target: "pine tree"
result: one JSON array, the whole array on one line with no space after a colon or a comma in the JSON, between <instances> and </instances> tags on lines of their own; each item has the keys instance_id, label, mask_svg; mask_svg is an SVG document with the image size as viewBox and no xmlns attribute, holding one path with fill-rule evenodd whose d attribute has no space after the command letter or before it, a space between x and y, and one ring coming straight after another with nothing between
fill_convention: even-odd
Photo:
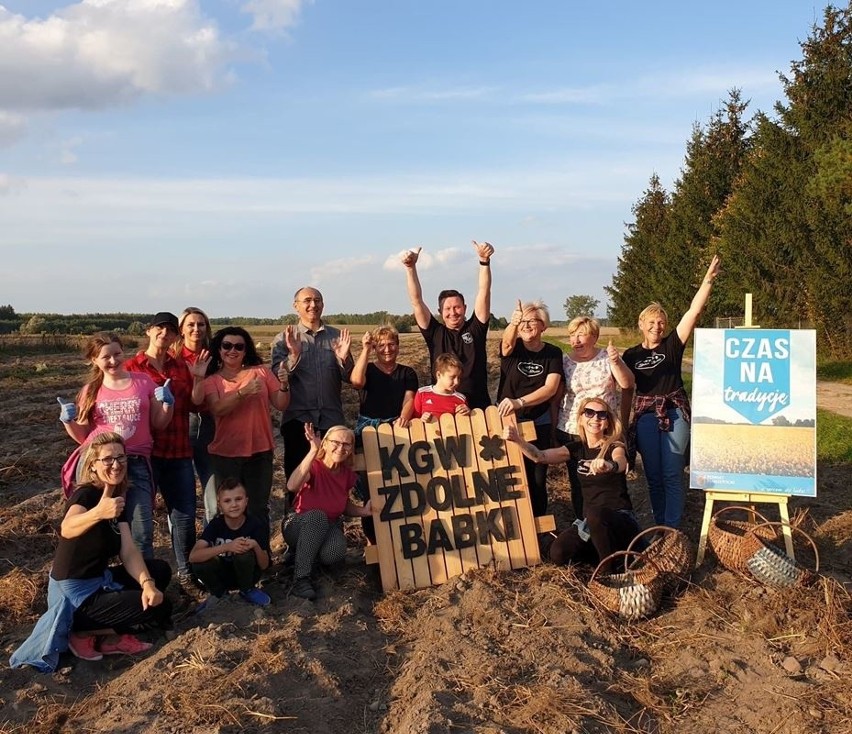
<instances>
[{"instance_id":1,"label":"pine tree","mask_svg":"<svg viewBox=\"0 0 852 734\"><path fill-rule=\"evenodd\" d=\"M661 252L668 235L670 197L661 184L656 173L651 176L648 187L632 208L634 222L626 224L627 230L612 285L604 288L610 298L608 317L610 323L620 326L634 326L641 310L656 298L655 283L657 278L655 274L657 254Z\"/></svg>"}]
</instances>

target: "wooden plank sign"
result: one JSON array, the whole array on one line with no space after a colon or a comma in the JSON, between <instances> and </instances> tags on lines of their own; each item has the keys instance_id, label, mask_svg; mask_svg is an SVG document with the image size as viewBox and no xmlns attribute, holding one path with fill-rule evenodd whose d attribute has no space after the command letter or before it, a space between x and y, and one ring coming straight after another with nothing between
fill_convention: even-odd
<instances>
[{"instance_id":1,"label":"wooden plank sign","mask_svg":"<svg viewBox=\"0 0 852 734\"><path fill-rule=\"evenodd\" d=\"M361 436L376 529L377 552L368 553L368 562L379 562L384 590L428 587L473 569L493 564L500 569L516 569L541 562L537 533L555 527L551 517L533 518L521 452L517 445L502 440L503 420L493 405L484 411L476 409L468 416L445 415L427 424L415 418L406 430L388 424L365 428ZM532 423L522 423L519 428L527 439L536 437Z\"/></svg>"}]
</instances>

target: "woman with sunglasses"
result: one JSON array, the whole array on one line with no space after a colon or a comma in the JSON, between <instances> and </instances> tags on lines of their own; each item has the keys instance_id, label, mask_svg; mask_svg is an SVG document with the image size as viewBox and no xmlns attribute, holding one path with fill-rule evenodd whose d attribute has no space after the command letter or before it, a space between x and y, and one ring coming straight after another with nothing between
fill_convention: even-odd
<instances>
[{"instance_id":1,"label":"woman with sunglasses","mask_svg":"<svg viewBox=\"0 0 852 734\"><path fill-rule=\"evenodd\" d=\"M204 491L213 490L215 507L215 488L227 477L238 478L248 494L248 512L269 524L269 502L272 486L274 445L269 406L282 411L289 405L290 397L286 371L280 374L280 379L264 366L249 332L240 327L225 327L216 333L210 345L210 360L206 367L207 376L203 381L197 380L193 389L193 401L197 404L204 402L215 420L215 436L209 447L214 480ZM197 377L204 362L198 359L193 373ZM211 502L205 497L205 507Z\"/></svg>"},{"instance_id":2,"label":"woman with sunglasses","mask_svg":"<svg viewBox=\"0 0 852 734\"><path fill-rule=\"evenodd\" d=\"M352 430L344 426L334 426L327 431L321 440L311 423L305 425L305 437L309 444L309 452L288 479L287 490L296 493L293 513L282 522L282 534L295 556L293 595L310 600L317 598L310 576L316 560L325 565L333 565L345 559L346 540L341 523L342 515L365 518L371 516L371 502L359 507L350 501L350 494L358 478L352 468L355 436Z\"/></svg>"},{"instance_id":3,"label":"woman with sunglasses","mask_svg":"<svg viewBox=\"0 0 852 734\"><path fill-rule=\"evenodd\" d=\"M173 348L175 356L187 364L190 368L200 359L204 362L209 356L209 349L212 330L209 319L204 311L194 306L188 306L183 311L178 320L179 331L180 335ZM215 430L215 423L212 415L202 406L199 410L189 412L189 433L193 456L193 465L203 492L212 475L208 447L214 436ZM205 506L205 514L210 518L218 512L215 506L209 508Z\"/></svg>"},{"instance_id":4,"label":"woman with sunglasses","mask_svg":"<svg viewBox=\"0 0 852 734\"><path fill-rule=\"evenodd\" d=\"M127 448L122 437L115 432L102 432L90 440L82 464L83 480L68 500L67 510L61 524L58 545L48 580L48 609L38 622L30 636L10 658L11 667L30 665L42 672L55 671L59 661L59 653L69 649L78 658L91 661L101 660L104 655L137 654L150 649L152 645L137 638L135 632L156 627L171 629L171 606L162 593L170 581L171 570L167 562L157 559L144 560L131 537L127 513ZM110 565L116 555L122 565Z\"/></svg>"},{"instance_id":5,"label":"woman with sunglasses","mask_svg":"<svg viewBox=\"0 0 852 734\"><path fill-rule=\"evenodd\" d=\"M627 489L625 474L627 461L625 445L620 441L621 425L606 400L599 398L586 398L578 406L578 424L579 440L554 448L542 450L521 438L513 425L504 429L504 438L517 443L526 457L540 464L556 464L572 459L576 461L583 496L584 518L575 520L572 526L561 533L551 545L549 553L553 563L586 562L597 563L615 551L624 550L640 530L635 518Z\"/></svg>"},{"instance_id":6,"label":"woman with sunglasses","mask_svg":"<svg viewBox=\"0 0 852 734\"><path fill-rule=\"evenodd\" d=\"M571 349L563 356L564 392L560 400L556 439L563 444L578 440L578 409L584 398L591 397L603 398L614 412L618 410L623 426L629 418L632 396L635 383L634 376L620 356L617 348L610 342L606 348L600 348L596 345L600 335L600 327L597 319L584 316L574 318L568 325L568 336ZM581 485L575 462L570 461L567 467L571 491L572 506L578 519L584 516ZM619 407L619 388L622 393Z\"/></svg>"},{"instance_id":7,"label":"woman with sunglasses","mask_svg":"<svg viewBox=\"0 0 852 734\"><path fill-rule=\"evenodd\" d=\"M549 311L542 301L524 304L520 300L503 335L500 347L500 379L498 391L498 410L501 416L517 415L518 420L533 420L536 432L534 445L541 449L551 446L553 416L551 408L553 400L562 383L562 353L559 348L543 341L542 335L549 325ZM524 463L534 517L544 515L547 509L548 500L546 480L548 469L525 458Z\"/></svg>"},{"instance_id":8,"label":"woman with sunglasses","mask_svg":"<svg viewBox=\"0 0 852 734\"><path fill-rule=\"evenodd\" d=\"M683 488L685 460L689 440L691 408L682 377L682 360L686 345L709 298L714 280L719 276L720 264L719 256L714 256L688 309L674 329L666 335L668 317L660 303L652 303L640 313L638 323L643 338L642 343L625 350L624 361L636 377L636 394L633 404L633 416L627 441L638 450L648 485L651 504L656 524L676 528L680 526L685 500Z\"/></svg>"}]
</instances>

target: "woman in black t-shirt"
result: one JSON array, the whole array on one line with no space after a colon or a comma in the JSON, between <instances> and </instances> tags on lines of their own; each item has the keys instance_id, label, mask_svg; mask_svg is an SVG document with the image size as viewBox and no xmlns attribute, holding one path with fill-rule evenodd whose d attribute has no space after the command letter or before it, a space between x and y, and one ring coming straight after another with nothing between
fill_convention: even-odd
<instances>
[{"instance_id":1,"label":"woman in black t-shirt","mask_svg":"<svg viewBox=\"0 0 852 734\"><path fill-rule=\"evenodd\" d=\"M559 535L550 548L550 558L554 563L585 562L597 563L615 551L626 549L630 542L639 532L628 493L625 477L627 462L625 446L618 439L621 434L621 424L603 398L586 398L580 403L578 411L578 429L580 440L565 446L542 450L520 438L516 428L511 426L504 429L504 438L516 442L525 456L535 462L546 465L566 462L570 458L577 460L583 500L585 518L576 520L573 525Z\"/></svg>"},{"instance_id":2,"label":"woman in black t-shirt","mask_svg":"<svg viewBox=\"0 0 852 734\"><path fill-rule=\"evenodd\" d=\"M69 649L80 659L99 660L105 655L141 653L152 646L138 639L134 633L151 627L171 628L171 606L162 593L170 581L171 569L165 561L153 559L145 561L133 541L125 511L125 495L127 488L127 456L124 441L118 433L105 432L91 439L82 464L81 475L86 481L77 488L68 500L68 508L61 524L59 541L50 575L48 590L49 607L30 637L13 657L12 664L30 664L42 670L55 669L59 652ZM116 555L123 565L108 566Z\"/></svg>"},{"instance_id":3,"label":"woman in black t-shirt","mask_svg":"<svg viewBox=\"0 0 852 734\"><path fill-rule=\"evenodd\" d=\"M563 381L561 349L543 341L542 335L549 325L549 311L542 301L524 304L520 300L504 332L500 346L500 379L498 391L498 411L502 417L516 415L518 420L533 420L536 432L535 446L543 450L550 446L554 420L553 400ZM546 481L547 467L525 459L525 467L532 508L534 516L541 516L546 512L548 501Z\"/></svg>"},{"instance_id":4,"label":"woman in black t-shirt","mask_svg":"<svg viewBox=\"0 0 852 734\"><path fill-rule=\"evenodd\" d=\"M682 359L685 347L709 298L714 279L719 276L720 262L718 256L714 256L689 308L672 331L665 336L668 321L666 312L659 303L652 303L641 312L638 323L643 336L642 343L626 350L622 358L635 376L636 382L632 419L628 434L628 442L635 445L642 458L643 469L647 480L655 524L677 528L680 524L685 500L682 486L686 452L689 440L690 406L682 378Z\"/></svg>"}]
</instances>

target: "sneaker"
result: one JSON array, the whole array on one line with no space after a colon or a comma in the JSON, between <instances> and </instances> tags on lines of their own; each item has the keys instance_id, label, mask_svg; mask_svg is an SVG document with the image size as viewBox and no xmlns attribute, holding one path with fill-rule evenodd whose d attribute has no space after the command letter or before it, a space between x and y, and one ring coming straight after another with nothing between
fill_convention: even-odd
<instances>
[{"instance_id":1,"label":"sneaker","mask_svg":"<svg viewBox=\"0 0 852 734\"><path fill-rule=\"evenodd\" d=\"M301 578L296 580L291 590L291 594L295 596L309 600L316 600L316 593L310 579L306 578Z\"/></svg>"},{"instance_id":2,"label":"sneaker","mask_svg":"<svg viewBox=\"0 0 852 734\"><path fill-rule=\"evenodd\" d=\"M264 607L271 603L271 598L265 592L258 588L255 587L250 589L239 592L240 597L250 603L257 606Z\"/></svg>"},{"instance_id":3,"label":"sneaker","mask_svg":"<svg viewBox=\"0 0 852 734\"><path fill-rule=\"evenodd\" d=\"M97 661L102 660L103 656L96 648L96 636L84 636L73 634L69 634L69 648L73 655L80 659L90 661Z\"/></svg>"},{"instance_id":4,"label":"sneaker","mask_svg":"<svg viewBox=\"0 0 852 734\"><path fill-rule=\"evenodd\" d=\"M202 593L202 586L196 577L189 573L178 574L178 581L181 592L187 596L194 599L198 599Z\"/></svg>"},{"instance_id":5,"label":"sneaker","mask_svg":"<svg viewBox=\"0 0 852 734\"><path fill-rule=\"evenodd\" d=\"M152 643L144 642L130 634L124 634L119 636L118 640L114 642L103 641L100 646L100 652L104 655L126 654L131 655L138 654L146 651L153 647Z\"/></svg>"}]
</instances>

